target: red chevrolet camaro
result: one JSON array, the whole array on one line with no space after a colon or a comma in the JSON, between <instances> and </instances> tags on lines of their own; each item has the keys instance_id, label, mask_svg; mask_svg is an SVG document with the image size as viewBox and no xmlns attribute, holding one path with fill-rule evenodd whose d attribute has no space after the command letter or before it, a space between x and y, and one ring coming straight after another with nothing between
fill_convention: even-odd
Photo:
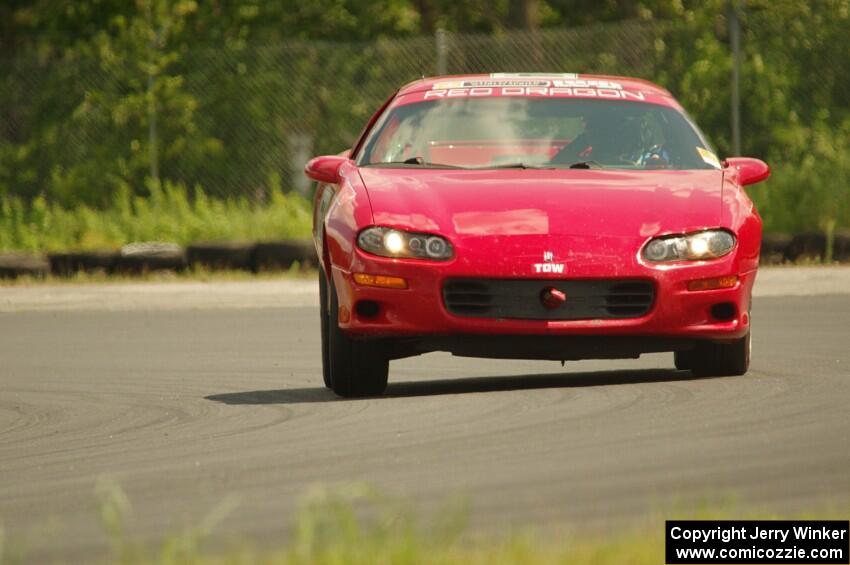
<instances>
[{"instance_id":1,"label":"red chevrolet camaro","mask_svg":"<svg viewBox=\"0 0 850 565\"><path fill-rule=\"evenodd\" d=\"M571 360L594 358L634 358L649 352L674 352L675 367L703 375L741 375L747 371L750 357L751 294L758 266L762 221L742 187L768 178L770 168L762 161L749 158L718 159L703 135L668 91L645 81L619 77L566 74L499 74L425 78L401 88L376 112L351 150L341 155L315 158L306 165L306 174L318 182L315 197L314 239L320 262L322 354L325 384L341 396L376 395L387 387L389 360L437 351L475 357Z\"/></svg>"}]
</instances>

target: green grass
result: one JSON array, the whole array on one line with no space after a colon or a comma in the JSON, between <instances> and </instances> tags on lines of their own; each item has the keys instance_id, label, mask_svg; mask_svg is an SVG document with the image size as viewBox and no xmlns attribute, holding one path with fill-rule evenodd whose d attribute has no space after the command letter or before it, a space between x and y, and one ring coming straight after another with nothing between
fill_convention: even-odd
<instances>
[{"instance_id":1,"label":"green grass","mask_svg":"<svg viewBox=\"0 0 850 565\"><path fill-rule=\"evenodd\" d=\"M501 535L473 535L466 532L467 503L462 500L450 501L429 520L420 520L401 501L389 498L364 484L332 488L317 487L304 498L293 529L287 541L275 547L261 549L246 542L228 545L209 543L220 537L228 538L224 525L229 514L238 504L228 498L195 526L169 536L155 544L145 544L133 538L128 526L132 521L131 503L121 489L111 482L102 482L97 487L101 523L111 542L111 557L104 562L125 565L239 565L243 564L286 565L386 565L521 564L621 565L656 565L664 562L664 519L847 519L846 506L790 516L741 508L733 503L681 511L676 509L654 514L612 533L595 533L563 528L546 534L530 529ZM0 564L26 562L26 550L14 549L13 540L7 540L4 554L2 530L0 530Z\"/></svg>"},{"instance_id":2,"label":"green grass","mask_svg":"<svg viewBox=\"0 0 850 565\"><path fill-rule=\"evenodd\" d=\"M42 197L29 201L7 195L0 195L0 253L10 251L46 252L57 251L113 249L134 241L165 241L186 244L207 240L248 241L309 237L311 221L310 202L296 193L284 193L278 179L270 179L267 194L262 201L246 196L213 198L199 188L193 189L167 181L162 185L150 183L147 196L134 196L126 186L118 187L106 206L94 207L82 204L70 207L54 203ZM805 169L778 166L772 179L748 189L764 219L766 231L793 233L812 230L832 234L837 230L850 228L850 201L846 182L839 191L831 189L837 180L846 180L846 173L817 167L809 163Z\"/></svg>"},{"instance_id":3,"label":"green grass","mask_svg":"<svg viewBox=\"0 0 850 565\"><path fill-rule=\"evenodd\" d=\"M83 205L67 208L51 203L40 197L29 203L14 197L0 196L0 251L22 251L41 252L75 250L114 249L132 241L166 241L184 244L208 240L249 241L308 237L311 223L310 203L296 193L285 194L278 188L272 188L266 202L260 203L248 197L213 199L200 190L191 191L182 185L167 183L161 187L154 185L150 187L150 195L145 197L133 196L126 190L119 190L106 208L95 208Z\"/></svg>"}]
</instances>

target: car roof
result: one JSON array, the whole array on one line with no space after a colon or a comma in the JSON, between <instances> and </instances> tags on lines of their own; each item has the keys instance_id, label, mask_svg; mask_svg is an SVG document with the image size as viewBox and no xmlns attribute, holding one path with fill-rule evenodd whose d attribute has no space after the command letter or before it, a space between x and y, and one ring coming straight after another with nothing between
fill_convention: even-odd
<instances>
[{"instance_id":1,"label":"car roof","mask_svg":"<svg viewBox=\"0 0 850 565\"><path fill-rule=\"evenodd\" d=\"M440 88L440 83L460 83L474 81L496 81L500 84L521 84L525 81L565 80L572 81L600 81L615 82L622 85L623 89L641 91L657 96L673 98L670 92L664 88L644 79L611 75L584 74L570 73L492 73L488 74L473 74L447 75L422 78L404 85L398 92L399 96L407 94Z\"/></svg>"}]
</instances>

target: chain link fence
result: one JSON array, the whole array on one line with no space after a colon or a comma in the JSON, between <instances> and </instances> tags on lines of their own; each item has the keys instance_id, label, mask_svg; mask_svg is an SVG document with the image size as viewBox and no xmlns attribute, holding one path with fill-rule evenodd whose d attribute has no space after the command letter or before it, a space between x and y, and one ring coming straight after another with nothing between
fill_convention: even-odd
<instances>
[{"instance_id":1,"label":"chain link fence","mask_svg":"<svg viewBox=\"0 0 850 565\"><path fill-rule=\"evenodd\" d=\"M70 61L43 61L33 56L0 61L10 87L0 94L0 190L28 197L47 192L53 198L96 202L122 184L143 194L146 180L151 177L201 188L214 196L245 194L261 199L272 185L307 190L299 170L312 154L342 151L351 144L372 112L401 85L423 76L446 73L518 71L599 72L652 77L658 63L655 42L663 26L651 23L631 22L582 29L508 33L499 36L442 34L437 36L363 43L294 42L281 45L245 45L229 48L198 47L173 53L166 67L147 73L144 62L104 57Z\"/></svg>"},{"instance_id":2,"label":"chain link fence","mask_svg":"<svg viewBox=\"0 0 850 565\"><path fill-rule=\"evenodd\" d=\"M723 155L730 151L730 54L722 13L714 23L633 21L579 28L505 33L493 36L451 34L363 43L295 42L278 45L241 44L225 47L161 47L154 52L100 52L75 60L40 59L36 54L0 60L0 76L6 77L0 93L0 192L28 198L42 195L59 202L103 203L118 189L144 195L152 177L202 190L218 198L239 195L262 201L274 188L309 190L299 171L311 155L338 152L349 147L372 112L401 85L425 75L479 72L570 72L616 74L647 78L669 87L705 130ZM824 142L849 171L846 153L850 119L846 102L850 97L850 26L831 25L829 34L820 29L797 29L769 14L754 14L743 19L744 64L741 83L744 153L789 160L804 158L806 144ZM818 123L831 124L831 138L799 140Z\"/></svg>"}]
</instances>

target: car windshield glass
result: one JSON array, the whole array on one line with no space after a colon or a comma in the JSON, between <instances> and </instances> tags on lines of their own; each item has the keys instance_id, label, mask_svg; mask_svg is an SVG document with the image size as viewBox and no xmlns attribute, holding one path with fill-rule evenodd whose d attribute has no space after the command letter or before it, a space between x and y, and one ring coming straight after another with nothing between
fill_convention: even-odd
<instances>
[{"instance_id":1,"label":"car windshield glass","mask_svg":"<svg viewBox=\"0 0 850 565\"><path fill-rule=\"evenodd\" d=\"M603 168L650 169L696 169L719 168L717 160L699 131L684 114L674 108L648 103L567 98L547 99L523 97L483 97L475 98L434 100L396 106L383 116L369 137L358 160L361 166L376 165L391 166L396 163L423 163L430 167L446 166L472 168L577 168Z\"/></svg>"}]
</instances>

